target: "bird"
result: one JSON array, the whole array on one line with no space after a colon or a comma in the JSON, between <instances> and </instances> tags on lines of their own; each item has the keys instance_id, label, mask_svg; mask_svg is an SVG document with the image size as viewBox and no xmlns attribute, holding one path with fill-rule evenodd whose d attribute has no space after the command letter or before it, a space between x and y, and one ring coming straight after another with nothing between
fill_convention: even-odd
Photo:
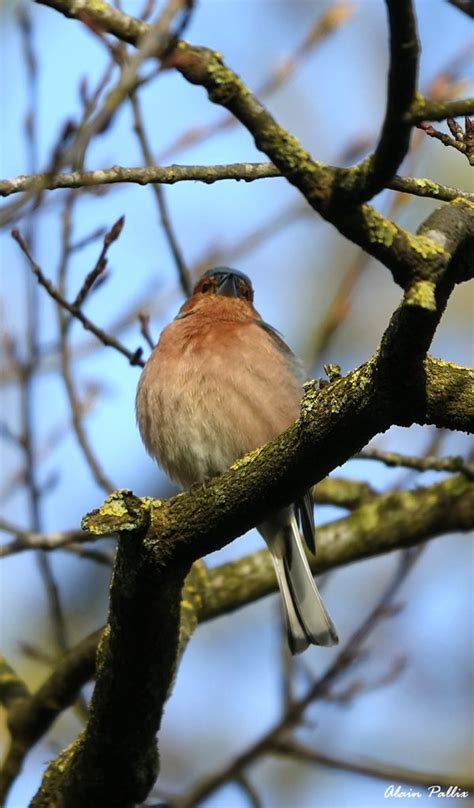
<instances>
[{"instance_id":1,"label":"bird","mask_svg":"<svg viewBox=\"0 0 474 808\"><path fill-rule=\"evenodd\" d=\"M136 414L139 432L146 449L173 481L186 488L202 484L226 470L241 456L267 443L283 432L297 420L306 377L302 363L285 343L279 332L263 320L253 305L254 293L250 278L240 271L226 267L216 267L205 272L195 285L192 295L184 302L174 320L165 327L144 367L137 387ZM287 639L291 654L302 653L309 645L332 646L338 642L337 632L323 604L308 563L303 542L315 553L313 501L308 490L292 505L278 509L256 527L269 548L281 594Z\"/></svg>"}]
</instances>

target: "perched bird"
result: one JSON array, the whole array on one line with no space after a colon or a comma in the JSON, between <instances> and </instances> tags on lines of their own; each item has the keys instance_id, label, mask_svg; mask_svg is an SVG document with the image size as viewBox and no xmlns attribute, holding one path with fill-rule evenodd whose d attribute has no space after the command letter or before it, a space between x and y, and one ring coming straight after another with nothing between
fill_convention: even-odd
<instances>
[{"instance_id":1,"label":"perched bird","mask_svg":"<svg viewBox=\"0 0 474 808\"><path fill-rule=\"evenodd\" d=\"M185 487L204 482L226 470L238 457L268 442L285 430L298 418L305 375L302 366L275 329L263 321L253 305L253 288L247 275L232 269L220 267L205 272L174 320L163 331L142 373L137 390L136 411L139 430L146 448L173 480ZM312 499L308 491L298 502L277 511L258 527L271 553L282 598L289 645L292 653L299 653L312 644L330 646L338 642L336 631L317 590L303 548L302 535L311 551L315 549Z\"/></svg>"}]
</instances>

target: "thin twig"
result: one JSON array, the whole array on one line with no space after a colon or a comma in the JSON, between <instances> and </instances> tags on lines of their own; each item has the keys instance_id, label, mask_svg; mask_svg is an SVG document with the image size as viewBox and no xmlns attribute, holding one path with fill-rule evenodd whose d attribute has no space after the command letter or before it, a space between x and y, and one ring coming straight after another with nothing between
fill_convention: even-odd
<instances>
[{"instance_id":1,"label":"thin twig","mask_svg":"<svg viewBox=\"0 0 474 808\"><path fill-rule=\"evenodd\" d=\"M462 456L451 456L439 458L434 456L420 457L405 455L398 453L369 449L361 452L355 455L355 459L364 460L373 460L378 461L390 467L403 467L413 469L421 472L428 471L435 471L456 473L460 473L464 475L469 479L474 479L474 469L473 465L468 463Z\"/></svg>"},{"instance_id":2,"label":"thin twig","mask_svg":"<svg viewBox=\"0 0 474 808\"><path fill-rule=\"evenodd\" d=\"M39 352L38 345L39 322L38 292L29 273L26 278L26 296L27 318L25 346L26 350L26 359L18 364L18 376L20 384L21 445L24 453L25 463L24 481L27 488L31 528L35 531L41 531L41 489L38 479L35 452L36 437L34 426L34 377L36 370ZM27 9L22 9L19 13L19 19L23 50L26 65L30 107L26 115L25 130L31 172L36 172L38 159L38 90L37 81L39 73L37 59L33 44L31 20ZM38 568L46 591L50 618L57 650L62 653L67 647L67 635L64 615L58 586L48 558L41 550L37 555ZM33 242L35 233L32 216L41 204L41 194L36 199L27 221L28 239Z\"/></svg>"},{"instance_id":3,"label":"thin twig","mask_svg":"<svg viewBox=\"0 0 474 808\"><path fill-rule=\"evenodd\" d=\"M59 336L61 372L71 412L72 425L80 448L95 481L106 493L110 493L115 487L113 483L105 474L89 442L83 422L83 408L77 392L72 370L68 338L70 324L73 318L67 314L61 306L57 306ZM93 286L103 275L107 261L106 255L109 247L119 236L123 226L124 219L122 216L114 225L110 231L105 234L101 251L93 270L87 275L73 303L74 308L80 308ZM62 246L58 276L58 292L63 295L65 289L67 269L71 253L72 212L76 196L75 192L71 192L66 199L63 214L62 239Z\"/></svg>"},{"instance_id":4,"label":"thin twig","mask_svg":"<svg viewBox=\"0 0 474 808\"><path fill-rule=\"evenodd\" d=\"M146 34L138 44L137 51L127 61L122 69L118 80L108 92L100 108L95 114L82 124L69 151L67 161L72 163L74 167L81 167L89 144L94 137L104 131L109 127L114 116L129 94L136 87L139 80L138 70L145 61L152 56L160 58L166 53L171 41L174 37L171 28L174 18L183 8L186 0L168 0L158 19L148 27Z\"/></svg>"},{"instance_id":5,"label":"thin twig","mask_svg":"<svg viewBox=\"0 0 474 808\"><path fill-rule=\"evenodd\" d=\"M152 187L158 207L163 230L175 263L182 292L187 297L191 295L193 286L189 271L184 260L183 254L173 227L171 221L165 193L160 184L154 183ZM144 160L148 168L152 167L154 163L153 156L146 132L140 104L136 92L132 91L130 97L134 122L134 130L138 139Z\"/></svg>"},{"instance_id":6,"label":"thin twig","mask_svg":"<svg viewBox=\"0 0 474 808\"><path fill-rule=\"evenodd\" d=\"M155 342L151 334L149 326L150 320L148 313L144 311L139 311L138 316L140 324L140 332L151 349L153 350L155 346Z\"/></svg>"},{"instance_id":7,"label":"thin twig","mask_svg":"<svg viewBox=\"0 0 474 808\"><path fill-rule=\"evenodd\" d=\"M59 549L70 550L78 555L100 561L102 563L110 563L111 556L95 550L91 551L80 546L83 542L87 542L92 539L81 530L75 529L46 533L42 533L24 529L12 524L6 520L0 519L0 532L5 532L15 536L13 540L8 543L0 545L0 559L21 552L41 549L45 551L51 551Z\"/></svg>"},{"instance_id":8,"label":"thin twig","mask_svg":"<svg viewBox=\"0 0 474 808\"><path fill-rule=\"evenodd\" d=\"M139 348L133 353L127 349L124 345L102 329L97 326L83 313L81 309L70 303L60 294L54 285L43 273L32 257L28 247L18 230L12 230L12 236L17 242L28 259L32 271L38 281L46 290L52 299L69 312L70 314L81 322L84 328L92 333L105 345L113 348L126 357L131 365L137 365L144 366L144 362L142 358L142 348Z\"/></svg>"},{"instance_id":9,"label":"thin twig","mask_svg":"<svg viewBox=\"0 0 474 808\"><path fill-rule=\"evenodd\" d=\"M444 789L457 787L461 791L473 792L474 788L474 780L462 775L448 775L438 772L428 773L373 760L354 760L335 757L303 744L295 739L280 739L274 747L274 752L279 755L287 756L295 760L347 771L395 783L405 783L427 787L437 784Z\"/></svg>"},{"instance_id":10,"label":"thin twig","mask_svg":"<svg viewBox=\"0 0 474 808\"><path fill-rule=\"evenodd\" d=\"M424 122L417 124L418 128L422 130L429 136L438 140L448 147L452 147L466 156L470 165L474 167L474 123L470 117L465 116L465 130L452 118L447 118L447 123L451 133L451 136L434 128L431 124Z\"/></svg>"}]
</instances>

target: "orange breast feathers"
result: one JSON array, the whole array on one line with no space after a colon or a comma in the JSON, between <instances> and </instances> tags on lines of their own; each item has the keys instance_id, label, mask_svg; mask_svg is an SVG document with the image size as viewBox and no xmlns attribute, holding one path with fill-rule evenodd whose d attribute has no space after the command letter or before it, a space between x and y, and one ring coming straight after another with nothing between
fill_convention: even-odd
<instances>
[{"instance_id":1,"label":"orange breast feathers","mask_svg":"<svg viewBox=\"0 0 474 808\"><path fill-rule=\"evenodd\" d=\"M177 319L165 328L142 375L137 396L137 419L142 438L149 453L156 458L172 479L186 486L203 481L223 471L241 455L266 443L290 426L298 418L304 375L300 363L274 331L264 324L251 304L239 299L208 297L193 305L191 299L185 303Z\"/></svg>"}]
</instances>

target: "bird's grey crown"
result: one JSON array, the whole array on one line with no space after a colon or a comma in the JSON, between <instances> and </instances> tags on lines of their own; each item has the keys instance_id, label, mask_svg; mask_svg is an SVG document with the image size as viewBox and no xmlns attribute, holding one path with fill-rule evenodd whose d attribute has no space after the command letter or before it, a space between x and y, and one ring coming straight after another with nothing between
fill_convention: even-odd
<instances>
[{"instance_id":1,"label":"bird's grey crown","mask_svg":"<svg viewBox=\"0 0 474 808\"><path fill-rule=\"evenodd\" d=\"M245 281L251 287L251 280L247 275L242 272L235 269L223 266L212 268L203 273L203 277L212 277L222 275L233 275L238 277Z\"/></svg>"}]
</instances>

